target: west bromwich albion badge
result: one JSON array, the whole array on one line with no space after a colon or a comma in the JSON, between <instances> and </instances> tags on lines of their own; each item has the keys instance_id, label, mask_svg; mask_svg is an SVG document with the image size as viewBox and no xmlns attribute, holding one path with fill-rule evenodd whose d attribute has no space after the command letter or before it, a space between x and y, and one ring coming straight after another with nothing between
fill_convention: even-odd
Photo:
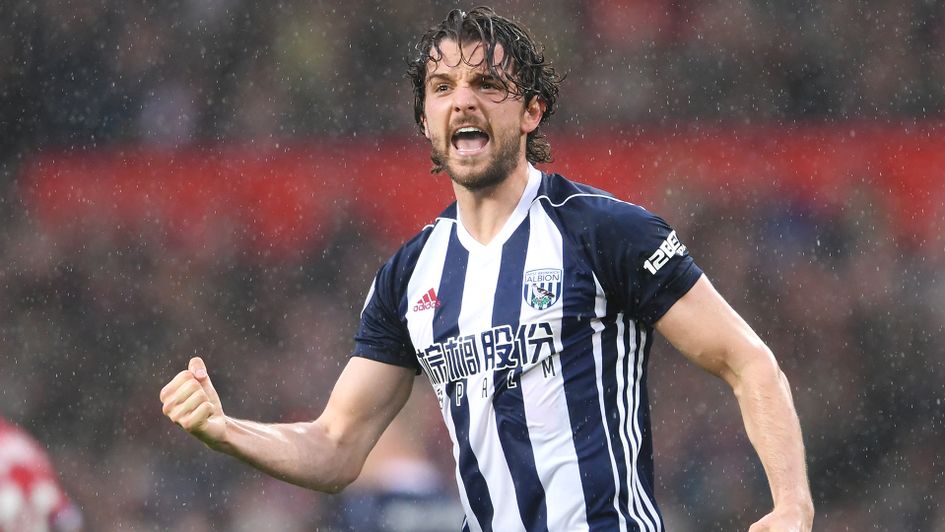
<instances>
[{"instance_id":1,"label":"west bromwich albion badge","mask_svg":"<svg viewBox=\"0 0 945 532\"><path fill-rule=\"evenodd\" d=\"M537 310L545 310L554 304L560 297L562 286L562 270L558 269L537 269L525 272L523 283L523 298L528 305Z\"/></svg>"}]
</instances>

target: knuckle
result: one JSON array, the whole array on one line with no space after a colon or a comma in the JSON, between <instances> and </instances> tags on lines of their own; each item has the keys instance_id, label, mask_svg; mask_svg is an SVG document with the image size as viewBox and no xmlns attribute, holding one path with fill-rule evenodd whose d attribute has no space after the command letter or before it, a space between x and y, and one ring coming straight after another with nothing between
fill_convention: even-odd
<instances>
[{"instance_id":1,"label":"knuckle","mask_svg":"<svg viewBox=\"0 0 945 532\"><path fill-rule=\"evenodd\" d=\"M179 387L174 395L178 403L183 403L192 396L197 390L190 382L186 382Z\"/></svg>"},{"instance_id":2,"label":"knuckle","mask_svg":"<svg viewBox=\"0 0 945 532\"><path fill-rule=\"evenodd\" d=\"M194 378L191 378L187 383L189 394L192 395L196 392L202 392L202 387L198 381Z\"/></svg>"},{"instance_id":3,"label":"knuckle","mask_svg":"<svg viewBox=\"0 0 945 532\"><path fill-rule=\"evenodd\" d=\"M202 390L198 389L193 391L188 398L188 404L191 405L191 409L193 410L199 407L199 405L207 400L206 395Z\"/></svg>"},{"instance_id":4,"label":"knuckle","mask_svg":"<svg viewBox=\"0 0 945 532\"><path fill-rule=\"evenodd\" d=\"M189 432L193 432L198 430L204 425L206 416L199 415L199 412L194 411L189 415L181 421L181 426Z\"/></svg>"},{"instance_id":5,"label":"knuckle","mask_svg":"<svg viewBox=\"0 0 945 532\"><path fill-rule=\"evenodd\" d=\"M172 396L177 389L177 382L171 381L162 388L160 392L160 397L162 401L165 401L168 397Z\"/></svg>"}]
</instances>

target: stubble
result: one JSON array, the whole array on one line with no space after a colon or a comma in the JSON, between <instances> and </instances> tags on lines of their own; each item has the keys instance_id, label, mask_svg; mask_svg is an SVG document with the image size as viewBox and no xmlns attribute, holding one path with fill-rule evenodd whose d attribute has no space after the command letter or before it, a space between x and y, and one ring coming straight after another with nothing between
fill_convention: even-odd
<instances>
[{"instance_id":1,"label":"stubble","mask_svg":"<svg viewBox=\"0 0 945 532\"><path fill-rule=\"evenodd\" d=\"M436 142L431 142L431 159L435 166L434 171L445 170L453 182L471 191L476 191L494 187L505 181L514 169L521 153L521 148L519 139L513 136L499 143L495 152L486 168L482 172L472 173L457 165L452 164L444 150L437 147L442 143Z\"/></svg>"}]
</instances>

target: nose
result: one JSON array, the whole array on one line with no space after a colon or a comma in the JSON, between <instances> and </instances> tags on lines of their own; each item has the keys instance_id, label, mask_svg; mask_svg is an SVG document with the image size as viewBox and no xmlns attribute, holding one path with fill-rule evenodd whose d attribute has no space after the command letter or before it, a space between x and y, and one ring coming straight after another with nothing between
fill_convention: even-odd
<instances>
[{"instance_id":1,"label":"nose","mask_svg":"<svg viewBox=\"0 0 945 532\"><path fill-rule=\"evenodd\" d=\"M464 112L474 110L478 107L478 98L473 88L465 85L458 85L453 92L453 107L455 112Z\"/></svg>"}]
</instances>

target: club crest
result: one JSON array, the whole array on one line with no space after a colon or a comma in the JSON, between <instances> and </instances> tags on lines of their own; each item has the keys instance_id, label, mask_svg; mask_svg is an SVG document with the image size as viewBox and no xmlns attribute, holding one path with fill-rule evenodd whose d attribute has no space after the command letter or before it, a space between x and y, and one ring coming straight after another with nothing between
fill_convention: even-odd
<instances>
[{"instance_id":1,"label":"club crest","mask_svg":"<svg viewBox=\"0 0 945 532\"><path fill-rule=\"evenodd\" d=\"M562 270L558 269L538 269L525 272L523 283L523 297L525 301L529 306L538 310L544 310L550 307L559 299L562 288Z\"/></svg>"}]
</instances>

